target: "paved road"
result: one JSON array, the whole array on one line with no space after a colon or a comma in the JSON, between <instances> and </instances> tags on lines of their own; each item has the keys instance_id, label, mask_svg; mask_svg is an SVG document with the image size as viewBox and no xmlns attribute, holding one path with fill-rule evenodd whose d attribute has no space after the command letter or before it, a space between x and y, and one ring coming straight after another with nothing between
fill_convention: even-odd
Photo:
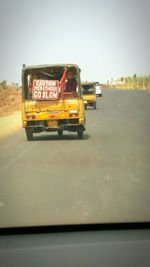
<instances>
[{"instance_id":1,"label":"paved road","mask_svg":"<svg viewBox=\"0 0 150 267\"><path fill-rule=\"evenodd\" d=\"M150 92L143 91L108 90L104 92L103 97L97 99L97 110L87 110L87 129L84 140L78 140L75 134L67 133L63 139L54 134L42 134L37 136L33 142L27 142L22 128L15 133L0 140L0 226L14 226L81 223L141 221L146 221L150 220L150 210L149 206L150 200Z\"/></svg>"}]
</instances>

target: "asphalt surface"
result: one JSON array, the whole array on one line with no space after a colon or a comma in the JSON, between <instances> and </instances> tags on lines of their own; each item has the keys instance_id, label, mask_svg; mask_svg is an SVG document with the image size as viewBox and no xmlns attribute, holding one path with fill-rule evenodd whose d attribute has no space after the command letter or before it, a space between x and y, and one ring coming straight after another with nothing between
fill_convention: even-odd
<instances>
[{"instance_id":1,"label":"asphalt surface","mask_svg":"<svg viewBox=\"0 0 150 267\"><path fill-rule=\"evenodd\" d=\"M86 111L87 125L84 140L78 140L76 134L66 132L64 137L62 138L53 133L44 133L36 135L34 141L30 142L26 141L24 130L20 129L14 133L4 138L0 139L0 227L21 226L90 223L150 221L150 107L150 92L144 91L104 90L102 98L97 98L97 110L90 109Z\"/></svg>"}]
</instances>

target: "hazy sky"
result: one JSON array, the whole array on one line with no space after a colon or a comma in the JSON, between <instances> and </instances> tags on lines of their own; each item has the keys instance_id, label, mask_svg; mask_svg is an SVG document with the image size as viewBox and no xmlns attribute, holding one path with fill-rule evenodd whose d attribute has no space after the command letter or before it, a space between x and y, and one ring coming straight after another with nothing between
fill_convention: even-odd
<instances>
[{"instance_id":1,"label":"hazy sky","mask_svg":"<svg viewBox=\"0 0 150 267\"><path fill-rule=\"evenodd\" d=\"M77 63L80 67L82 80L97 80L103 82L112 77L117 77L125 75L142 74L150 73L150 0L80 0L73 1L65 0L39 0L22 0L0 0L0 81L5 80L16 82L20 82L22 65L24 63L32 65L36 64L71 63Z\"/></svg>"}]
</instances>

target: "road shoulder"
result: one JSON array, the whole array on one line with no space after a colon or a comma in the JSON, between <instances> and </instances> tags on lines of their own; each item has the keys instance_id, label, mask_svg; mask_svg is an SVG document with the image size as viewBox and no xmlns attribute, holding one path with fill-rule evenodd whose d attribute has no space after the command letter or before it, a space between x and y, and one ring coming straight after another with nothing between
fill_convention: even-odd
<instances>
[{"instance_id":1,"label":"road shoulder","mask_svg":"<svg viewBox=\"0 0 150 267\"><path fill-rule=\"evenodd\" d=\"M0 118L0 138L4 137L14 132L21 127L21 113L19 110L18 112L14 112L13 114L7 116L1 117Z\"/></svg>"}]
</instances>

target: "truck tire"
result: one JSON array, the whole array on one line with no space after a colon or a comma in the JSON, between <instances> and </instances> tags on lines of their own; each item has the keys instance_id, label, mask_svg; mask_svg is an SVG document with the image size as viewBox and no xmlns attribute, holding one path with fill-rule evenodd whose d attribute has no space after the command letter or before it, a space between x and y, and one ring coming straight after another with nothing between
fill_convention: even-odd
<instances>
[{"instance_id":1,"label":"truck tire","mask_svg":"<svg viewBox=\"0 0 150 267\"><path fill-rule=\"evenodd\" d=\"M61 138L63 135L63 130L61 129L58 130L58 134Z\"/></svg>"},{"instance_id":2,"label":"truck tire","mask_svg":"<svg viewBox=\"0 0 150 267\"><path fill-rule=\"evenodd\" d=\"M26 128L25 130L27 139L29 141L33 140L33 132L29 129Z\"/></svg>"},{"instance_id":3,"label":"truck tire","mask_svg":"<svg viewBox=\"0 0 150 267\"><path fill-rule=\"evenodd\" d=\"M78 130L77 135L78 133L78 139L81 139L79 140L83 139L83 137L84 131L82 130Z\"/></svg>"},{"instance_id":4,"label":"truck tire","mask_svg":"<svg viewBox=\"0 0 150 267\"><path fill-rule=\"evenodd\" d=\"M94 109L96 109L96 103L94 103L93 106Z\"/></svg>"}]
</instances>

